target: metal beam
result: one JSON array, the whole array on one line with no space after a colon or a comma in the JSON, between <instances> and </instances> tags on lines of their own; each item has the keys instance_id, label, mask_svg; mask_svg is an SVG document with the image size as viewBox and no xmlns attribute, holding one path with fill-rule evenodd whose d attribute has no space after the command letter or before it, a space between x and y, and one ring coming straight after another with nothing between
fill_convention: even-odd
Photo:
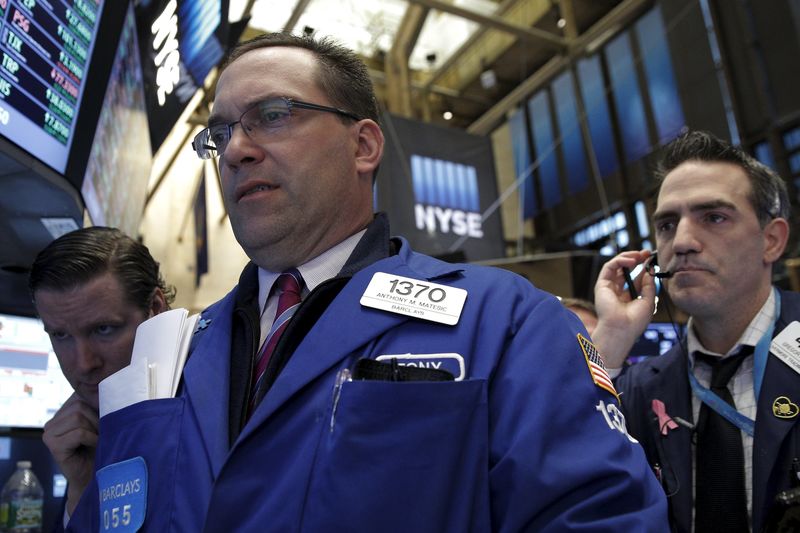
<instances>
[{"instance_id":1,"label":"metal beam","mask_svg":"<svg viewBox=\"0 0 800 533\"><path fill-rule=\"evenodd\" d=\"M446 97L460 99L484 106L491 105L497 101L487 97L481 97L469 94L447 87L439 85L430 85L421 83L417 81L411 81L411 88L421 92L438 94ZM370 76L375 84L386 84L386 72L374 69L369 69Z\"/></svg>"},{"instance_id":2,"label":"metal beam","mask_svg":"<svg viewBox=\"0 0 800 533\"><path fill-rule=\"evenodd\" d=\"M520 84L497 104L480 117L467 128L468 132L480 135L486 135L502 121L507 113L512 110L521 102L546 83L553 77L561 72L576 58L585 53L591 44L592 51L597 47L600 40L613 35L619 29L632 20L651 4L651 0L624 0L588 30L577 38L569 56L558 56L553 58L531 76Z\"/></svg>"},{"instance_id":3,"label":"metal beam","mask_svg":"<svg viewBox=\"0 0 800 533\"><path fill-rule=\"evenodd\" d=\"M568 41L572 43L579 35L576 21L574 4L574 0L559 0L559 9L561 18L565 21L564 33Z\"/></svg>"},{"instance_id":4,"label":"metal beam","mask_svg":"<svg viewBox=\"0 0 800 533\"><path fill-rule=\"evenodd\" d=\"M243 10L242 17L240 18L244 19L250 16L251 12L256 0L248 0Z\"/></svg>"},{"instance_id":5,"label":"metal beam","mask_svg":"<svg viewBox=\"0 0 800 533\"><path fill-rule=\"evenodd\" d=\"M481 26L436 70L426 83L425 90L431 90L435 83L446 74L448 70L454 65L459 58L465 54L467 50L471 47L488 31L489 27ZM509 7L514 4L515 0L505 0L498 7L497 13L502 14L508 11Z\"/></svg>"},{"instance_id":6,"label":"metal beam","mask_svg":"<svg viewBox=\"0 0 800 533\"><path fill-rule=\"evenodd\" d=\"M409 0L410 3L417 4L461 17L491 28L512 34L529 43L546 47L560 53L567 51L567 43L563 38L539 29L520 26L510 23L504 19L493 15L485 15L437 0Z\"/></svg>"},{"instance_id":7,"label":"metal beam","mask_svg":"<svg viewBox=\"0 0 800 533\"><path fill-rule=\"evenodd\" d=\"M284 26L284 32L292 32L299 19L309 4L311 0L298 0L298 1L293 10L292 13Z\"/></svg>"},{"instance_id":8,"label":"metal beam","mask_svg":"<svg viewBox=\"0 0 800 533\"><path fill-rule=\"evenodd\" d=\"M428 14L429 9L422 6L409 4L395 36L394 43L385 58L386 84L386 93L387 107L389 111L404 117L413 118L413 108L411 100L411 83L408 62Z\"/></svg>"},{"instance_id":9,"label":"metal beam","mask_svg":"<svg viewBox=\"0 0 800 533\"><path fill-rule=\"evenodd\" d=\"M394 41L390 52L404 58L407 62L412 53L420 34L429 11L428 9L418 5L409 5L406 10L405 14L395 35Z\"/></svg>"}]
</instances>

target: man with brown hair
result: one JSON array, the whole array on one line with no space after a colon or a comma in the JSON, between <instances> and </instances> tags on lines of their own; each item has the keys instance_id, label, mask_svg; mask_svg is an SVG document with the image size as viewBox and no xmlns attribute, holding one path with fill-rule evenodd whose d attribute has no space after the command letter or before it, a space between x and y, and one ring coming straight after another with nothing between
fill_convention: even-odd
<instances>
[{"instance_id":1,"label":"man with brown hair","mask_svg":"<svg viewBox=\"0 0 800 533\"><path fill-rule=\"evenodd\" d=\"M665 502L637 444L628 437L610 383L594 383L602 368L581 324L553 298L512 273L470 265L453 265L416 253L403 238L391 238L386 215L372 213L373 181L383 153L384 139L367 68L351 51L325 40L271 33L239 46L222 69L208 126L196 136L192 145L201 158L218 157L224 198L236 237L250 258L234 291L203 313L205 329L197 332L178 397L161 403L145 402L103 418L116 432L101 431L100 474L120 473L110 481L98 480L100 513L87 504L89 520L130 504L131 522L150 530L211 531L538 531L576 529L599 531L664 531ZM147 499L115 491L120 479L134 482L148 478Z\"/></svg>"},{"instance_id":2,"label":"man with brown hair","mask_svg":"<svg viewBox=\"0 0 800 533\"><path fill-rule=\"evenodd\" d=\"M36 256L29 278L29 289L37 312L49 336L63 373L75 391L44 428L43 440L50 450L68 482L66 511L71 514L92 477L98 433L98 383L130 363L136 329L146 319L168 309L174 297L174 288L166 286L159 270L159 265L144 246L115 228L91 227L70 232L53 241Z\"/></svg>"},{"instance_id":3,"label":"man with brown hair","mask_svg":"<svg viewBox=\"0 0 800 533\"><path fill-rule=\"evenodd\" d=\"M789 231L789 199L782 178L738 148L704 132L690 132L673 141L665 150L660 171L662 178L654 218L660 273L672 302L690 317L687 338L663 355L630 367L615 380L632 435L642 443L653 468L659 472L670 502L670 519L676 531L762 531L770 516L780 510L775 496L799 483L796 461L800 458L800 427L797 409L800 374L787 363L794 355L771 346L774 336L789 336L793 344L800 334L795 321L800 315L800 296L772 287L772 268L785 249ZM622 271L650 259L650 252L624 252L604 265L594 292L600 320L593 336L613 376L649 321L654 308L655 289L653 276L643 275L636 282L642 298L630 299Z\"/></svg>"}]
</instances>

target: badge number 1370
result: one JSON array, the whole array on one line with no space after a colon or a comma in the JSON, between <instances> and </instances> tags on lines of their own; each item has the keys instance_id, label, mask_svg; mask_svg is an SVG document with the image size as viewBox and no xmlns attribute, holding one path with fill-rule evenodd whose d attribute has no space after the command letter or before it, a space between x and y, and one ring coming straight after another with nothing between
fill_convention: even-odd
<instances>
[{"instance_id":1,"label":"badge number 1370","mask_svg":"<svg viewBox=\"0 0 800 533\"><path fill-rule=\"evenodd\" d=\"M467 294L467 290L415 279L378 272L373 277L361 298L360 303L364 306L449 325L455 325L459 320Z\"/></svg>"}]
</instances>

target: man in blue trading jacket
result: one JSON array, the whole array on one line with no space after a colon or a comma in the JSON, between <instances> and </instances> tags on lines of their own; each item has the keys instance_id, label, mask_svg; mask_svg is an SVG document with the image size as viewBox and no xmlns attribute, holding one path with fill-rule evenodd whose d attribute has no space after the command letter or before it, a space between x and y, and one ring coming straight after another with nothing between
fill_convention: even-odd
<instances>
[{"instance_id":1,"label":"man in blue trading jacket","mask_svg":"<svg viewBox=\"0 0 800 533\"><path fill-rule=\"evenodd\" d=\"M660 172L662 179L654 219L659 265L670 300L690 317L687 338L664 355L628 368L616 381L631 434L641 442L653 467L660 470L670 505L670 520L675 531L760 531L777 527L785 507L776 503L776 496L800 484L796 462L800 455L800 428L797 405L800 400L800 367L795 339L800 337L800 302L799 295L779 290L771 285L772 266L784 252L788 236L789 203L784 180L741 150L704 132L689 132L667 146ZM653 277L645 275L636 280L642 298L630 300L623 272L650 258L650 252L624 252L603 266L595 291L599 320L594 337L613 376L622 365L626 354L651 317L654 306L655 289ZM774 338L790 336L791 350L770 343ZM715 380L727 369L732 376Z\"/></svg>"},{"instance_id":2,"label":"man in blue trading jacket","mask_svg":"<svg viewBox=\"0 0 800 533\"><path fill-rule=\"evenodd\" d=\"M666 527L666 501L638 445L628 434L609 380L579 321L554 298L509 272L467 265L451 265L411 251L406 240L390 237L387 219L372 212L372 186L385 144L368 71L352 52L330 42L273 33L238 46L222 69L208 126L192 142L200 158L219 157L224 198L237 239L251 259L234 291L204 312L177 398L136 404L101 419L96 493L81 501L81 519L69 524L90 529L124 515L147 531L292 531L393 532L536 531L663 531Z\"/></svg>"},{"instance_id":3,"label":"man in blue trading jacket","mask_svg":"<svg viewBox=\"0 0 800 533\"><path fill-rule=\"evenodd\" d=\"M45 425L42 438L69 484L64 504L65 518L71 514L94 474L94 461L98 429L98 383L130 363L137 327L147 319L168 309L175 297L175 288L166 284L156 261L145 246L117 229L97 226L72 231L53 241L38 253L32 265L29 280L30 293L37 312L51 341L62 371L75 392ZM59 517L59 527L64 521Z\"/></svg>"}]
</instances>

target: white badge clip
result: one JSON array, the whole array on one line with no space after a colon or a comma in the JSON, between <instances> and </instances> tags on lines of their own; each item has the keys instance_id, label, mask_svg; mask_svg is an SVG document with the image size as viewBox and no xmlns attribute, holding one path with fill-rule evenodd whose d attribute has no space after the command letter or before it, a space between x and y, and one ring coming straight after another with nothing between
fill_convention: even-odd
<instances>
[{"instance_id":1,"label":"white badge clip","mask_svg":"<svg viewBox=\"0 0 800 533\"><path fill-rule=\"evenodd\" d=\"M377 272L373 276L360 301L361 305L381 310L448 325L455 325L459 320L467 295L467 290L382 272Z\"/></svg>"},{"instance_id":2,"label":"white badge clip","mask_svg":"<svg viewBox=\"0 0 800 533\"><path fill-rule=\"evenodd\" d=\"M793 321L773 339L770 348L771 352L795 371L800 373L800 322Z\"/></svg>"}]
</instances>

